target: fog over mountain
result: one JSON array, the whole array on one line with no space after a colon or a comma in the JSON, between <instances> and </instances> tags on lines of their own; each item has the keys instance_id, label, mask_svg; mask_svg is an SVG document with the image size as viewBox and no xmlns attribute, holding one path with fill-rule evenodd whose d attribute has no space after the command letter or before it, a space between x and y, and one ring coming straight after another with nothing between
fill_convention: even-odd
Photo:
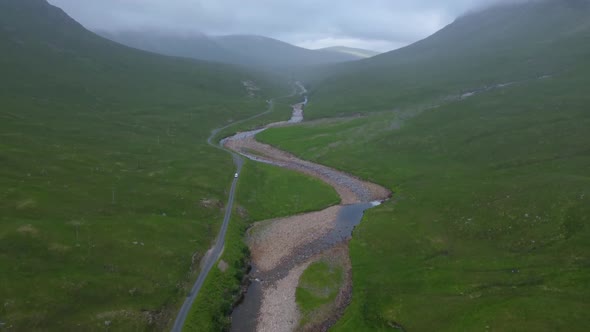
<instances>
[{"instance_id":1,"label":"fog over mountain","mask_svg":"<svg viewBox=\"0 0 590 332\"><path fill-rule=\"evenodd\" d=\"M50 0L88 28L104 31L149 30L166 31L181 34L204 33L210 35L246 34L267 36L312 49L334 46L344 46L386 51L401 47L428 36L451 22L464 13L500 3L515 3L523 0L401 0L397 1L379 0L356 1L352 0L329 0L320 2L312 0L289 1L255 0L246 3L238 0L100 0Z\"/></svg>"}]
</instances>

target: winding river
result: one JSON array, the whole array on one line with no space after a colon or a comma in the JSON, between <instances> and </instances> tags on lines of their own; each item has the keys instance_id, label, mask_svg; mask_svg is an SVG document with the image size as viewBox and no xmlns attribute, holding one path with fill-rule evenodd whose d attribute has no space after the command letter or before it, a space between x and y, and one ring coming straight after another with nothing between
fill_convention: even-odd
<instances>
[{"instance_id":1,"label":"winding river","mask_svg":"<svg viewBox=\"0 0 590 332\"><path fill-rule=\"evenodd\" d=\"M366 210L379 204L390 196L390 191L375 184L365 182L353 176L328 167L300 159L290 154L255 140L255 136L268 128L295 125L304 120L304 109L308 101L306 89L301 83L297 83L301 90L301 95L304 101L293 106L292 118L288 121L269 124L264 128L252 131L239 133L222 141L223 146L251 160L297 171L319 179L334 187L341 198L341 205L329 208L323 211L256 223L249 232L247 241L252 253L252 268L249 276L251 281L243 300L232 312L232 331L246 332L251 331L292 331L298 327L299 314L295 301L295 292L299 277L308 265L321 258L333 254L335 249L345 250L345 259L348 260L348 242L351 238L354 227L359 224ZM350 271L347 271L347 281L340 292L338 308L326 322L321 322L320 326L327 327L335 322L339 315L350 301L352 280Z\"/></svg>"}]
</instances>

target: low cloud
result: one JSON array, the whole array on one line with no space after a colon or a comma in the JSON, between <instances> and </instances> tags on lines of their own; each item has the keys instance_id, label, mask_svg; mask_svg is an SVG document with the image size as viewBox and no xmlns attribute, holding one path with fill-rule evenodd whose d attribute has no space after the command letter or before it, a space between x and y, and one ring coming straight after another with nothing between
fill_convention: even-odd
<instances>
[{"instance_id":1,"label":"low cloud","mask_svg":"<svg viewBox=\"0 0 590 332\"><path fill-rule=\"evenodd\" d=\"M350 0L301 0L295 1L255 0L249 1L233 0L48 0L53 4L61 8L89 29L113 31L130 30L155 30L176 33L194 33L199 32L212 35L245 34L263 35L276 38L305 47L316 48L339 45L367 48L382 51L398 48L428 36L450 23L457 17L467 12L499 3L522 2L518 0L367 0L362 1Z\"/></svg>"}]
</instances>

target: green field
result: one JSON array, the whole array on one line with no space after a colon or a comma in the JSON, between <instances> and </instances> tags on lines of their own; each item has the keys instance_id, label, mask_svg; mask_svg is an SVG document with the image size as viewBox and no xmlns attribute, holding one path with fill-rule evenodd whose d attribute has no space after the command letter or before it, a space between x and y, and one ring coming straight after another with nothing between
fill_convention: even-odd
<instances>
[{"instance_id":1,"label":"green field","mask_svg":"<svg viewBox=\"0 0 590 332\"><path fill-rule=\"evenodd\" d=\"M227 236L222 261L228 264L228 268L225 272L218 268L214 268L209 275L200 294L193 305L185 326L186 331L219 331L229 327L230 322L228 318L233 305L237 299L247 265L248 249L243 240L246 229L255 221L260 221L304 212L321 210L339 202L339 197L333 188L322 182L302 174L272 166L251 162L247 162L240 176L239 186L236 199L237 203Z\"/></svg>"},{"instance_id":2,"label":"green field","mask_svg":"<svg viewBox=\"0 0 590 332\"><path fill-rule=\"evenodd\" d=\"M321 260L309 265L300 278L296 293L296 301L302 316L299 323L300 328L309 323L317 323L318 317L322 319L321 315L330 309L330 305L335 301L339 291L342 286L344 279L343 267L335 263L327 261Z\"/></svg>"},{"instance_id":3,"label":"green field","mask_svg":"<svg viewBox=\"0 0 590 332\"><path fill-rule=\"evenodd\" d=\"M253 162L249 162L247 166L242 173L243 177L240 184L241 191L238 195L238 200L243 209L243 213L250 221L258 221L281 217L285 217L300 213L316 211L339 203L340 199L335 190L330 186L319 180L273 166Z\"/></svg>"},{"instance_id":4,"label":"green field","mask_svg":"<svg viewBox=\"0 0 590 332\"><path fill-rule=\"evenodd\" d=\"M234 166L228 154L207 145L206 140L212 129L264 111L269 97L288 94L291 88L260 73L235 67L163 57L134 50L106 41L85 30L62 12L41 1L10 1L0 3L0 17L3 27L0 31L0 191L0 322L22 331L106 330L165 330L198 273L198 262L217 234L222 219L227 187L233 178ZM242 80L254 80L263 90L251 99L242 85Z\"/></svg>"},{"instance_id":5,"label":"green field","mask_svg":"<svg viewBox=\"0 0 590 332\"><path fill-rule=\"evenodd\" d=\"M590 5L585 0L554 0L466 15L434 36L401 50L356 63L313 69L313 73L302 73L312 92L305 119L330 118L294 127L269 129L258 136L260 140L307 159L339 169L394 190L394 199L367 212L350 245L354 282L353 301L334 331L586 331L590 325L590 130L590 61ZM299 102L300 96L287 97L293 88L283 77L235 66L165 57L130 49L95 36L62 12L40 0L3 0L0 9L0 329L24 331L158 331L168 329L199 271L198 263L217 235L235 168L228 153L206 144L212 130L236 123L218 133L216 139L290 117L292 103ZM340 201L333 189L321 182L284 169L247 162L240 179L237 201L220 267L212 270L186 324L190 331L217 331L228 327L228 316L244 275L248 253L242 237L252 222L321 209ZM319 262L305 271L296 297L307 321L335 296L331 287L343 272ZM251 97L241 82L252 80L262 89ZM276 98L274 108L261 117L252 118L268 109L267 99ZM478 92L469 98L460 98L467 92Z\"/></svg>"},{"instance_id":6,"label":"green field","mask_svg":"<svg viewBox=\"0 0 590 332\"><path fill-rule=\"evenodd\" d=\"M215 137L215 141L219 141L224 138L231 136L238 132L244 132L259 129L267 124L276 122L287 121L291 118L292 112L292 107L288 102L294 97L287 97L283 96L275 99L272 105L268 106L267 112L263 114L257 114L253 119L245 119L245 121L230 126L218 132Z\"/></svg>"},{"instance_id":7,"label":"green field","mask_svg":"<svg viewBox=\"0 0 590 332\"><path fill-rule=\"evenodd\" d=\"M436 34L409 47L354 64L325 68L306 75L311 91L305 119L330 118L294 127L270 129L258 135L258 139L309 160L324 164L393 189L395 199L367 212L350 245L354 283L353 302L340 322L334 327L334 331L368 331L397 329L408 331L585 331L590 324L590 291L589 196L590 188L590 143L587 87L590 83L590 5L584 1L547 1L486 10L463 17Z\"/></svg>"},{"instance_id":8,"label":"green field","mask_svg":"<svg viewBox=\"0 0 590 332\"><path fill-rule=\"evenodd\" d=\"M353 302L334 331L363 331L386 330L399 325L408 331L496 330L501 331L584 331L589 324L590 270L589 220L590 170L589 97L585 91L590 81L590 66L582 64L562 75L495 90L419 113L418 108L380 113L357 119L324 121L295 127L271 129L259 135L258 139L294 153L301 157L334 167L394 189L394 200L367 213L362 223L355 231L351 245L354 285Z\"/></svg>"}]
</instances>

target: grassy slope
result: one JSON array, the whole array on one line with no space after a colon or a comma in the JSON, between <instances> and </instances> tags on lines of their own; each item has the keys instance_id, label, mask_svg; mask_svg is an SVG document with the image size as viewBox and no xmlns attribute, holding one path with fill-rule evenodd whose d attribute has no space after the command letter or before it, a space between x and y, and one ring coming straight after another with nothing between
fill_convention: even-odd
<instances>
[{"instance_id":1,"label":"grassy slope","mask_svg":"<svg viewBox=\"0 0 590 332\"><path fill-rule=\"evenodd\" d=\"M396 191L397 201L368 212L363 222L356 230L351 246L355 286L353 303L336 329L351 331L385 329L395 321L411 331L479 330L488 326L496 330L583 330L589 323L587 315L590 278L589 220L590 164L587 105L590 101L583 88L589 83L590 67L584 65L564 76L538 81L484 94L429 111L401 126L398 113L382 114L338 124L275 129L261 134L258 138L304 157L341 169L388 186Z\"/></svg>"},{"instance_id":2,"label":"grassy slope","mask_svg":"<svg viewBox=\"0 0 590 332\"><path fill-rule=\"evenodd\" d=\"M590 189L589 98L586 91L590 75L587 23L576 20L589 11L580 10L571 16L565 30L553 29L562 36L556 39L544 29L555 27L552 23L533 29L529 33L547 32L548 44L568 47L534 49L527 44L508 53L494 53L498 61L493 67L485 57L469 66L488 66L486 71L459 71L424 81L422 72L392 79L383 74L368 85L384 85L376 93L383 94L370 101L362 95L343 93L345 86L355 86L339 80L340 99L352 98L346 108L329 109L328 105L341 105L333 95L318 91L306 113L310 117L333 116L341 112L363 112L399 108L396 112L372 112L364 118L326 121L292 128L273 129L259 135L259 139L308 159L337 168L390 187L396 192L396 201L370 211L357 229L351 244L354 284L353 302L342 321L335 327L336 331L387 330L398 324L411 331L497 330L502 331L583 331L590 323L586 313L590 308L587 299L590 295L589 196ZM533 78L539 73L536 63L515 61L514 54L552 64L554 76L546 79L528 79L514 85L490 91L459 101L446 101L438 108L426 110L420 96L430 98L430 87L453 94L460 93L460 83L469 84L493 75L498 82L513 80L512 72ZM386 93L396 79L403 85L406 79L417 88ZM486 45L495 41L478 40L465 43L483 53L492 51ZM562 8L555 11L557 17L565 13ZM516 35L508 29L504 34Z\"/></svg>"},{"instance_id":3,"label":"grassy slope","mask_svg":"<svg viewBox=\"0 0 590 332\"><path fill-rule=\"evenodd\" d=\"M246 121L231 126L217 133L216 138L217 140L234 135L235 133L259 129L265 125L271 123L283 121L287 121L291 118L292 112L292 108L289 102L293 97L279 97L269 108L270 112Z\"/></svg>"},{"instance_id":4,"label":"grassy slope","mask_svg":"<svg viewBox=\"0 0 590 332\"><path fill-rule=\"evenodd\" d=\"M163 33L155 31L127 31L112 33L98 31L100 35L128 46L160 54L210 61L246 65L275 70L283 71L287 68L358 60L366 57L363 52L369 51L352 49L320 51L306 49L266 37L245 35L234 35L215 37L208 37L204 35L180 36L173 33Z\"/></svg>"},{"instance_id":5,"label":"grassy slope","mask_svg":"<svg viewBox=\"0 0 590 332\"><path fill-rule=\"evenodd\" d=\"M319 261L309 265L300 278L296 292L296 300L298 307L301 312L303 317L300 319L299 326L304 326L313 321L320 312L334 302L344 281L344 275L342 266L324 261Z\"/></svg>"},{"instance_id":6,"label":"grassy slope","mask_svg":"<svg viewBox=\"0 0 590 332\"><path fill-rule=\"evenodd\" d=\"M281 41L266 37L253 35L230 35L216 37L212 40L223 48L241 57L237 59L239 63L284 71L287 69L298 68L304 66L310 66L358 60L360 57L351 54L322 52L307 49L292 45Z\"/></svg>"},{"instance_id":7,"label":"grassy slope","mask_svg":"<svg viewBox=\"0 0 590 332\"><path fill-rule=\"evenodd\" d=\"M246 267L246 261L248 250L242 239L247 228L252 222L290 215L303 212L320 210L338 202L338 195L330 186L302 174L268 165L248 162L241 174L237 199L238 204L245 209L246 213L241 212L238 207L230 225L222 259L230 266L225 272L215 267L207 278L204 289L195 302L186 323L185 330L190 331L219 331L229 326L230 322L228 316L235 301L239 291Z\"/></svg>"},{"instance_id":8,"label":"grassy slope","mask_svg":"<svg viewBox=\"0 0 590 332\"><path fill-rule=\"evenodd\" d=\"M370 50L362 49L347 47L340 46L336 46L334 47L330 47L319 49L316 51L331 52L335 52L340 53L351 54L356 56L360 58L369 58L377 55L381 53L379 52Z\"/></svg>"},{"instance_id":9,"label":"grassy slope","mask_svg":"<svg viewBox=\"0 0 590 332\"><path fill-rule=\"evenodd\" d=\"M191 260L198 261L216 234L222 214L220 207L200 205L200 199L226 200L225 190L233 174L233 165L228 155L206 145L205 141L212 128L264 110L267 96L284 93L257 74L235 68L161 57L125 48L97 37L83 29L60 11L39 0L7 1L1 4L0 57L0 136L0 268L0 296L3 300L0 313L3 322L20 330L104 330L104 321L112 321L111 330L163 329L196 275ZM255 79L267 95L251 100L241 85L243 79Z\"/></svg>"},{"instance_id":10,"label":"grassy slope","mask_svg":"<svg viewBox=\"0 0 590 332\"><path fill-rule=\"evenodd\" d=\"M386 111L411 106L437 104L448 97L499 83L528 80L549 74L559 74L576 63L579 58L587 54L590 34L590 5L584 0L555 0L542 3L533 3L507 8L499 8L463 17L434 35L403 49L379 55L373 58L324 70L315 69L304 79L312 85L312 97L308 109L313 110L309 115L309 119L330 116Z\"/></svg>"},{"instance_id":11,"label":"grassy slope","mask_svg":"<svg viewBox=\"0 0 590 332\"><path fill-rule=\"evenodd\" d=\"M179 57L192 58L198 60L227 63L235 63L240 59L237 55L228 50L222 48L207 36L198 34L190 36L183 36L172 33L168 33L156 31L140 31L131 30L114 32L104 31L96 31L96 33L106 38L127 46L159 54Z\"/></svg>"},{"instance_id":12,"label":"grassy slope","mask_svg":"<svg viewBox=\"0 0 590 332\"><path fill-rule=\"evenodd\" d=\"M239 201L245 209L250 220L257 221L287 216L304 212L318 211L322 208L334 205L339 203L339 197L333 188L318 180L295 172L288 172L277 167L258 163L250 163L243 173L244 177L241 184L244 189L239 195Z\"/></svg>"}]
</instances>

